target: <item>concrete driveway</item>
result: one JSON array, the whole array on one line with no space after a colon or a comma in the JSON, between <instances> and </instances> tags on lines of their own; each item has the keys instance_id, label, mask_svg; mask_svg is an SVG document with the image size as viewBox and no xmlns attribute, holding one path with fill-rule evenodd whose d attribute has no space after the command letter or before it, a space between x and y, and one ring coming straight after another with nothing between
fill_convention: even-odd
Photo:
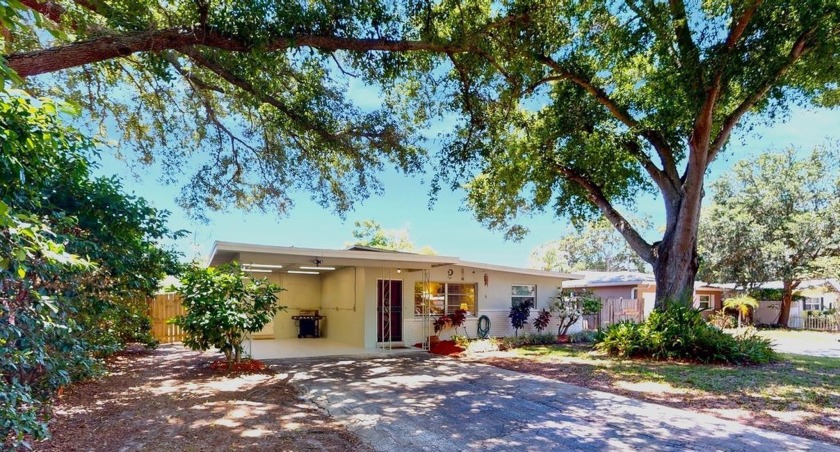
<instances>
[{"instance_id":1,"label":"concrete driveway","mask_svg":"<svg viewBox=\"0 0 840 452\"><path fill-rule=\"evenodd\" d=\"M304 389L304 396L344 423L376 449L386 451L535 450L728 450L743 451L774 450L840 450L828 444L746 426L705 415L653 404L489 366L425 354L377 358L343 357L273 361L272 366L290 381Z\"/></svg>"},{"instance_id":2,"label":"concrete driveway","mask_svg":"<svg viewBox=\"0 0 840 452\"><path fill-rule=\"evenodd\" d=\"M814 356L840 358L840 333L790 330L761 330L759 334L772 340L774 349L779 352Z\"/></svg>"}]
</instances>

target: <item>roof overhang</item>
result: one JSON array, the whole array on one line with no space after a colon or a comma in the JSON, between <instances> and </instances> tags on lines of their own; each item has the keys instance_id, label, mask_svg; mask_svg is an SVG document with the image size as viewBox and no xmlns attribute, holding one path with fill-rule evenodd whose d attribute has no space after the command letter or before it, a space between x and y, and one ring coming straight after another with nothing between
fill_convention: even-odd
<instances>
[{"instance_id":1,"label":"roof overhang","mask_svg":"<svg viewBox=\"0 0 840 452\"><path fill-rule=\"evenodd\" d=\"M349 267L374 267L403 269L407 271L429 269L445 266L459 266L559 279L579 279L580 276L571 274L464 261L452 256L426 255L401 252L385 252L354 250L339 250L248 244L216 241L213 246L207 266L217 266L235 260L239 261L243 266L257 268L261 265L282 265L282 268L274 268L271 272L284 273L305 266L317 266L332 267L337 269Z\"/></svg>"}]
</instances>

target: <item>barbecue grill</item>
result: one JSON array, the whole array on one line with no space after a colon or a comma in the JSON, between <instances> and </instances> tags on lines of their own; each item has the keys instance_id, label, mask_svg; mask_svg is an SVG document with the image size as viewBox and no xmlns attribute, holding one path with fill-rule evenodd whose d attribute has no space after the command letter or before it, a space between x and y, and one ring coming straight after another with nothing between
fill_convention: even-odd
<instances>
[{"instance_id":1,"label":"barbecue grill","mask_svg":"<svg viewBox=\"0 0 840 452\"><path fill-rule=\"evenodd\" d=\"M299 314L291 317L295 322L299 330L298 338L310 337L319 338L320 336L320 321L326 317L319 315L318 310L301 310Z\"/></svg>"}]
</instances>

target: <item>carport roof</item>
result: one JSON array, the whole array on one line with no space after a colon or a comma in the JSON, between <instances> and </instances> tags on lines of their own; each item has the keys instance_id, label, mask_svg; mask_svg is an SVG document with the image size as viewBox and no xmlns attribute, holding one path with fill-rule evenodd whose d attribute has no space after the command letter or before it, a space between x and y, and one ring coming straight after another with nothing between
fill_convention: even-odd
<instances>
[{"instance_id":1,"label":"carport roof","mask_svg":"<svg viewBox=\"0 0 840 452\"><path fill-rule=\"evenodd\" d=\"M242 265L283 265L281 272L305 266L313 266L317 260L320 265L339 268L359 266L413 269L425 269L452 265L505 272L562 279L577 279L581 277L572 274L464 261L452 256L426 255L356 246L341 250L262 245L215 241L207 266L215 266L240 258Z\"/></svg>"}]
</instances>

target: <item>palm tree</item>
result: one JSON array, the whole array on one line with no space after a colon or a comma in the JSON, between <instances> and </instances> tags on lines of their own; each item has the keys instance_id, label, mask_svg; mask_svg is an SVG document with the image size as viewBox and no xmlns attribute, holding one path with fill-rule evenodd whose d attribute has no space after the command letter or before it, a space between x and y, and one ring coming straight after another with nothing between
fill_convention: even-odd
<instances>
[{"instance_id":1,"label":"palm tree","mask_svg":"<svg viewBox=\"0 0 840 452\"><path fill-rule=\"evenodd\" d=\"M743 317L749 315L751 309L755 309L759 307L759 302L755 299L747 295L740 295L740 296L724 300L724 309L735 309L738 313L738 328L741 328Z\"/></svg>"}]
</instances>

